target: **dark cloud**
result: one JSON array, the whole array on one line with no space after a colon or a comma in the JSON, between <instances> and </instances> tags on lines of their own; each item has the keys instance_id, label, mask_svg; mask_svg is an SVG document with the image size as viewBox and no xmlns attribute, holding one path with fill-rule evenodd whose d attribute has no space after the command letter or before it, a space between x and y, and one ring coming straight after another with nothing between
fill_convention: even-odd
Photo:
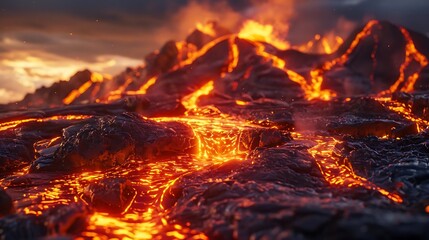
<instances>
[{"instance_id":1,"label":"dark cloud","mask_svg":"<svg viewBox=\"0 0 429 240\"><path fill-rule=\"evenodd\" d=\"M0 33L6 34L20 32L18 38L34 44L54 44L48 34L57 35L66 40L69 33L73 33L73 38L78 38L83 41L98 42L99 47L95 46L90 52L105 51L116 54L121 53L134 58L141 57L152 49L159 47L165 41L174 37L167 34L166 39L162 38L153 34L163 32L158 29L168 29L175 31L175 25L180 25L180 19L175 17L187 6L195 2L200 4L213 5L223 2L239 14L244 12L249 8L267 1L263 0L194 1L184 0L159 0L155 1L117 0L94 1L80 0L2 0L0 4ZM327 32L336 27L338 19L343 18L360 23L369 18L377 18L391 21L425 33L429 33L429 24L426 24L427 12L429 12L429 1L423 0L310 0L291 1L286 0L285 2L294 2L293 7L294 14L291 20L289 39L297 42L306 40L315 34ZM80 47L71 41L71 45L60 44L58 48L67 48ZM38 34L31 36L35 32L47 33L46 35ZM52 50L61 50L54 47ZM284 9L285 13L289 9Z\"/></svg>"}]
</instances>

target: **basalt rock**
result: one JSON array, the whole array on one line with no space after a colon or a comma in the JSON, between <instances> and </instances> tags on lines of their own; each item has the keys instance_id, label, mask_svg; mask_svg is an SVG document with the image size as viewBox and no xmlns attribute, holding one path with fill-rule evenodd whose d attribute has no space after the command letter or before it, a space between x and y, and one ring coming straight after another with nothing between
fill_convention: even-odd
<instances>
[{"instance_id":1,"label":"basalt rock","mask_svg":"<svg viewBox=\"0 0 429 240\"><path fill-rule=\"evenodd\" d=\"M70 171L82 169L104 169L123 164L131 158L146 160L151 158L169 155L189 153L193 153L195 145L194 138L191 128L183 124L175 122L164 122L160 123L150 120L146 120L136 115L127 114L116 116L108 116L90 119L86 122L64 129L62 136L63 140L59 146L53 146L57 149L48 155L42 156L33 162L30 170L31 172L50 171Z\"/></svg>"},{"instance_id":2,"label":"basalt rock","mask_svg":"<svg viewBox=\"0 0 429 240\"><path fill-rule=\"evenodd\" d=\"M0 238L5 239L38 239L49 235L64 236L69 236L81 231L84 229L87 223L89 211L85 205L76 203L65 206L58 206L45 212L41 216L17 214L7 216L0 219Z\"/></svg>"},{"instance_id":3,"label":"basalt rock","mask_svg":"<svg viewBox=\"0 0 429 240\"><path fill-rule=\"evenodd\" d=\"M82 198L89 203L89 205L96 209L98 211L113 213L123 213L129 208L133 201L137 193L135 189L131 185L130 181L124 179L119 179L112 178L108 179L104 179L96 183L92 183L84 188Z\"/></svg>"},{"instance_id":4,"label":"basalt rock","mask_svg":"<svg viewBox=\"0 0 429 240\"><path fill-rule=\"evenodd\" d=\"M0 189L0 217L10 214L14 212L14 206L12 200L12 199L7 193L7 192L2 189Z\"/></svg>"}]
</instances>

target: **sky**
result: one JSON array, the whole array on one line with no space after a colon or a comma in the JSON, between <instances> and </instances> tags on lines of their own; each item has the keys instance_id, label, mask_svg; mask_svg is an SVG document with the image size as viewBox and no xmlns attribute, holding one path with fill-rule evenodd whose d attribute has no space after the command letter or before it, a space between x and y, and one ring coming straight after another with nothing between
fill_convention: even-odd
<instances>
[{"instance_id":1,"label":"sky","mask_svg":"<svg viewBox=\"0 0 429 240\"><path fill-rule=\"evenodd\" d=\"M19 100L27 93L41 86L48 86L59 80L66 80L77 71L87 69L111 75L117 74L128 66L135 66L143 63L144 56L159 47L168 40L183 40L198 22L203 23L208 20L217 20L223 25L236 31L246 19L253 19L265 23L273 24L279 35L293 43L300 43L308 41L316 34L334 33L345 38L355 27L370 19L387 20L423 33L429 34L429 24L426 19L429 9L429 1L425 0L211 0L120 0L0 0L0 103Z\"/></svg>"}]
</instances>

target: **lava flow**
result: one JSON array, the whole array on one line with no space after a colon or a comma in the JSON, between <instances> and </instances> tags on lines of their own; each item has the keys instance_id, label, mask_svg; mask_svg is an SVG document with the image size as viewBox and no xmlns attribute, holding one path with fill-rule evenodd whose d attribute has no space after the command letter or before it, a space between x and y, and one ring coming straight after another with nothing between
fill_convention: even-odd
<instances>
[{"instance_id":1,"label":"lava flow","mask_svg":"<svg viewBox=\"0 0 429 240\"><path fill-rule=\"evenodd\" d=\"M347 39L317 35L304 46L296 46L275 35L275 27L248 20L236 34L214 22L198 24L184 41L169 41L157 51L145 56L145 65L129 68L112 78L88 70L77 73L67 82L62 82L27 95L24 100L0 107L0 203L0 239L67 237L82 239L214 239L341 238L414 237L419 238L427 237L428 211L427 144L429 120L428 38L390 23L373 20Z\"/></svg>"}]
</instances>

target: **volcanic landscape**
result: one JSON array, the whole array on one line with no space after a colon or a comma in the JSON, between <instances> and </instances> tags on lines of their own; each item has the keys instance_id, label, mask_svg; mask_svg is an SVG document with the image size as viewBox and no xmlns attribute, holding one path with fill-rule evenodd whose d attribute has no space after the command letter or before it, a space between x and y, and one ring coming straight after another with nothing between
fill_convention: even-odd
<instances>
[{"instance_id":1,"label":"volcanic landscape","mask_svg":"<svg viewBox=\"0 0 429 240\"><path fill-rule=\"evenodd\" d=\"M61 81L28 95L21 101L0 106L0 239L52 238L103 239L332 239L429 239L429 37L389 22L373 20L356 30L346 39L336 38L333 44L321 35L302 46L292 46L272 35L273 27L248 20L237 34L214 22L201 24L182 42L169 41L161 48L145 57L145 65L128 68L114 78L86 70L77 73L67 81Z\"/></svg>"}]
</instances>

